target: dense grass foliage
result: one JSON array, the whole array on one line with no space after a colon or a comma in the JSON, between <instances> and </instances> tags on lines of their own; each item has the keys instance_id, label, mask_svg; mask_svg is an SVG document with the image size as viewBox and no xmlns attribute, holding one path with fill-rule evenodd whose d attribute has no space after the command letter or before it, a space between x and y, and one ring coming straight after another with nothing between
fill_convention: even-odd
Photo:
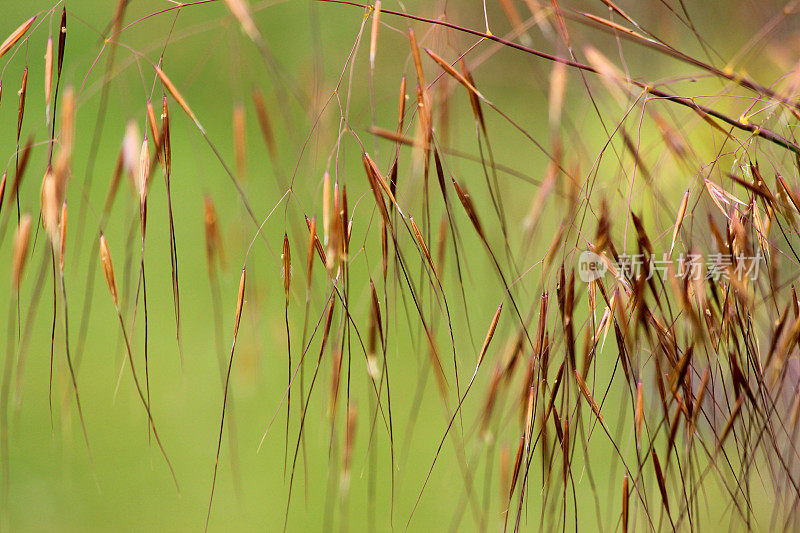
<instances>
[{"instance_id":1,"label":"dense grass foliage","mask_svg":"<svg viewBox=\"0 0 800 533\"><path fill-rule=\"evenodd\" d=\"M338 0L36 1L4 6L0 52L0 147L6 155L0 191L0 256L8 284L0 386L0 530L84 529L432 530L793 530L799 528L800 308L796 287L800 222L800 78L799 2L652 0L490 0L369 3Z\"/></svg>"}]
</instances>

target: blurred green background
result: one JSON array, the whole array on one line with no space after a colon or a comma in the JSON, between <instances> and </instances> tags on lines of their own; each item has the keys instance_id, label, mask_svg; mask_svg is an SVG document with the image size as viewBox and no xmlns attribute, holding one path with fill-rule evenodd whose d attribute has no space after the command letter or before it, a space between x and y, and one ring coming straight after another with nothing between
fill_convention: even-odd
<instances>
[{"instance_id":1,"label":"blurred green background","mask_svg":"<svg viewBox=\"0 0 800 533\"><path fill-rule=\"evenodd\" d=\"M172 1L130 1L108 86L108 103L90 189L86 187L89 150L95 133L109 47L100 36L114 15L115 1L70 0L63 84L77 89L76 149L68 191L67 282L71 349L75 350L89 269L96 269L88 335L77 377L92 454L83 443L65 360L63 313L60 295L55 336L52 419L47 402L53 283L42 233L28 265L21 295L22 328L31 311L37 273L44 264L45 282L24 346L24 374L12 387L10 410L10 502L5 522L13 531L199 530L205 523L223 398L217 358L229 351L240 269L255 229L218 160L197 130L170 97L173 160L172 191L181 291L183 364L175 341L166 196L161 170L156 171L148 196L147 270L150 385L153 414L180 483L178 494L154 442L149 442L146 418L128 370L119 376L125 351L114 309L92 251L104 201L128 120L145 132L145 105L151 93L157 109L163 90L152 67L164 51L164 70L178 87L230 168L235 168L231 115L235 103L246 109L247 176L237 176L258 218L266 217L286 191L282 183L293 178L293 193L268 221L248 260L248 290L231 383L242 486L235 486L226 430L210 525L213 530L276 530L282 527L289 485L284 466L286 355L280 251L285 230L292 240L293 288L290 310L293 362L299 357L305 309L305 215L321 217L321 179L328 163L346 185L353 215L351 304L362 331L367 331L370 277L382 293L378 216L361 167L359 143L345 130L339 156L333 152L342 116L385 172L394 146L367 133L371 123L394 130L400 77L408 76L409 109L414 100L415 74L408 52L407 21L384 14L373 81L368 67L369 19L355 50L365 11L357 7L307 2L252 2L255 18L288 88L284 101L272 72L221 1L176 8ZM333 435L328 410L331 352L326 350L307 419L306 453L298 462L288 524L290 530L388 530L391 499L389 441L380 413L374 423L374 397L361 350L353 337L350 395L359 412L349 495L343 499L338 490L345 421L343 379ZM408 421L429 356L419 325L390 280L389 351L396 462L393 527L404 529L448 421L432 376L427 381L413 434ZM36 145L20 193L21 210L38 214L40 181L47 159L42 58L48 33L57 33L60 12L50 1L5 1L0 36L6 36L26 18L39 14L28 38L3 57L0 146L13 175L18 88L23 67L30 67L22 140L33 134ZM543 226L531 237L520 231L548 163L544 154L495 113L487 112L495 160L536 180L534 184L503 174L501 181L513 250L529 240L530 252L518 259L521 272L532 268L516 289L524 308L538 301L542 259L563 209L564 188L546 206ZM479 508L486 503L489 530L502 526L498 450L509 449L512 463L518 440L516 388L500 403L492 425L496 440L481 435L478 423L493 365L503 357L516 330L502 321L489 356L464 407L463 430ZM549 63L481 42L469 55L478 88L543 145L552 149L548 120ZM502 287L466 218L459 213L467 300L462 304L456 275L445 276L463 387L471 374L485 329L502 297ZM411 530L476 529L457 456L448 438L411 525ZM700 31L728 59L781 8L779 2L687 2ZM138 208L132 186L124 180L105 231L117 271L126 323L131 326L139 257ZM585 174L607 138L579 75L570 71L564 110L565 150L579 154L568 162ZM721 90L684 65L624 43L625 65L637 79L659 80L690 74L674 85L700 95ZM203 195L212 197L218 211L228 265L221 275L222 316L214 316L203 241ZM595 523L595 495L602 495L601 520L615 522L620 470L595 467L594 486L576 479L578 522ZM475 126L464 90L445 78L450 92L448 127L437 132L449 146L477 155ZM479 164L445 156L446 170L470 188L497 248L502 242ZM776 79L798 45L783 25L773 31L770 60L759 62L759 45L738 64L762 80ZM639 20L689 52L703 54L702 46L664 9L619 1ZM419 41L451 60L479 40L414 22ZM268 158L249 93L255 86L266 95L280 156L274 162ZM620 184L619 162L607 157L598 165L597 194L625 204L628 183ZM421 176L414 174L408 148L401 159L401 199L421 221ZM429 287L420 288L427 317L438 316L439 351L453 388L450 341L441 310ZM482 2L447 2L448 19L483 30ZM676 206L685 188L686 168L664 165L661 189ZM312 330L324 310L329 288L317 262L309 318ZM539 523L541 461L533 475L524 527L535 530ZM576 40L619 58L614 38L578 26ZM610 128L623 114L595 78L589 82ZM642 130L648 161L664 161L656 128ZM143 374L143 316L140 304L132 337L139 373ZM498 2L488 2L491 30L505 35L511 28ZM443 2L405 2L408 12L436 18L446 6ZM10 225L0 251L9 258L15 210L6 198L0 223ZM560 54L567 53L534 26L529 31L533 46ZM598 465L612 453L606 437L598 434L589 442ZM422 266L408 234L401 236L417 284ZM290 457L299 426L298 393L294 393L289 441ZM697 140L697 151L713 154L706 129L684 131ZM570 2L569 8L609 15L600 2ZM435 243L442 211L438 196L431 225L425 228ZM608 371L617 355L608 347L598 362L598 372ZM648 210L656 200L639 194L630 200L635 210ZM80 243L76 242L82 201L89 202ZM319 354L317 335L309 348L307 373ZM425 59L429 82L442 71ZM259 451L258 444L277 409L281 409ZM222 328L225 353L217 351L216 328ZM0 279L8 279L8 261L1 261ZM579 473L584 453L576 453L575 474ZM622 432L622 445L630 447L631 432ZM449 410L458 402L451 389ZM333 330L342 329L338 311ZM609 406L608 419L619 417Z\"/></svg>"}]
</instances>

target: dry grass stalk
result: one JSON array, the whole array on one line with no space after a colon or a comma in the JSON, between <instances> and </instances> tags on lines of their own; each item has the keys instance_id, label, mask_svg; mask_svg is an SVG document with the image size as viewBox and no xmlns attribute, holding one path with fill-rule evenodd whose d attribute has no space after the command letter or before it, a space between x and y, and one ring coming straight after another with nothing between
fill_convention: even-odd
<instances>
[{"instance_id":1,"label":"dry grass stalk","mask_svg":"<svg viewBox=\"0 0 800 533\"><path fill-rule=\"evenodd\" d=\"M330 210L331 192L330 173L326 170L323 176L322 195L322 205L323 227L323 240L326 244L328 243L331 229L331 215Z\"/></svg>"},{"instance_id":2,"label":"dry grass stalk","mask_svg":"<svg viewBox=\"0 0 800 533\"><path fill-rule=\"evenodd\" d=\"M273 162L277 160L278 155L276 141L264 98L261 92L257 89L253 89L251 94L260 128L271 159Z\"/></svg>"},{"instance_id":3,"label":"dry grass stalk","mask_svg":"<svg viewBox=\"0 0 800 533\"><path fill-rule=\"evenodd\" d=\"M686 209L687 209L690 191L687 189L682 198L681 202L679 206L673 231L672 236L669 255L671 256L681 228L682 223L686 214Z\"/></svg>"},{"instance_id":4,"label":"dry grass stalk","mask_svg":"<svg viewBox=\"0 0 800 533\"><path fill-rule=\"evenodd\" d=\"M53 42L52 37L49 37L47 42L45 54L44 58L45 62L44 71L44 90L46 114L46 121L49 125L50 117L51 93L52 89L53 57Z\"/></svg>"},{"instance_id":5,"label":"dry grass stalk","mask_svg":"<svg viewBox=\"0 0 800 533\"><path fill-rule=\"evenodd\" d=\"M334 343L329 392L327 409L328 415L332 421L335 415L338 401L340 382L340 377L342 358L342 353L338 346Z\"/></svg>"},{"instance_id":6,"label":"dry grass stalk","mask_svg":"<svg viewBox=\"0 0 800 533\"><path fill-rule=\"evenodd\" d=\"M481 348L478 359L476 367L480 366L487 351L495 332L500 316L502 309L502 303L497 309L493 317Z\"/></svg>"},{"instance_id":7,"label":"dry grass stalk","mask_svg":"<svg viewBox=\"0 0 800 533\"><path fill-rule=\"evenodd\" d=\"M60 237L58 245L59 259L59 269L63 276L65 262L66 240L67 216L67 203L63 202L61 210L60 223Z\"/></svg>"},{"instance_id":8,"label":"dry grass stalk","mask_svg":"<svg viewBox=\"0 0 800 533\"><path fill-rule=\"evenodd\" d=\"M59 30L57 61L57 79L60 79L61 75L64 56L67 31L66 7L63 7L60 21Z\"/></svg>"},{"instance_id":9,"label":"dry grass stalk","mask_svg":"<svg viewBox=\"0 0 800 533\"><path fill-rule=\"evenodd\" d=\"M252 17L249 6L245 0L225 0L225 3L229 9L241 26L243 31L255 42L260 42L262 38Z\"/></svg>"},{"instance_id":10,"label":"dry grass stalk","mask_svg":"<svg viewBox=\"0 0 800 533\"><path fill-rule=\"evenodd\" d=\"M22 215L14 237L13 254L11 274L11 283L13 294L18 294L24 268L27 260L30 237L31 225L32 223L30 214L26 213Z\"/></svg>"},{"instance_id":11,"label":"dry grass stalk","mask_svg":"<svg viewBox=\"0 0 800 533\"><path fill-rule=\"evenodd\" d=\"M369 322L367 353L367 372L374 381L380 379L381 373L381 369L377 361L378 339L383 346L383 328L378 297L374 284L370 281L371 295L371 310Z\"/></svg>"},{"instance_id":12,"label":"dry grass stalk","mask_svg":"<svg viewBox=\"0 0 800 533\"><path fill-rule=\"evenodd\" d=\"M149 98L146 104L146 110L147 122L150 129L150 132L155 144L158 145L160 136L159 127L152 102Z\"/></svg>"},{"instance_id":13,"label":"dry grass stalk","mask_svg":"<svg viewBox=\"0 0 800 533\"><path fill-rule=\"evenodd\" d=\"M3 200L5 195L6 186L7 178L7 170L3 172L3 176L0 180L0 213L2 213Z\"/></svg>"},{"instance_id":14,"label":"dry grass stalk","mask_svg":"<svg viewBox=\"0 0 800 533\"><path fill-rule=\"evenodd\" d=\"M693 432L696 427L697 420L701 412L702 412L703 402L711 375L711 369L709 366L705 371L701 379L701 381L696 394L696 399L694 407L692 411L692 417L690 425Z\"/></svg>"},{"instance_id":15,"label":"dry grass stalk","mask_svg":"<svg viewBox=\"0 0 800 533\"><path fill-rule=\"evenodd\" d=\"M46 231L47 231L53 246L57 246L59 241L59 227L58 229L61 200L58 189L57 178L52 169L48 169L43 178L41 189L41 204L42 222Z\"/></svg>"},{"instance_id":16,"label":"dry grass stalk","mask_svg":"<svg viewBox=\"0 0 800 533\"><path fill-rule=\"evenodd\" d=\"M635 417L636 441L638 446L640 445L642 436L642 425L644 417L643 412L644 406L643 389L643 385L640 380L637 384L636 394Z\"/></svg>"},{"instance_id":17,"label":"dry grass stalk","mask_svg":"<svg viewBox=\"0 0 800 533\"><path fill-rule=\"evenodd\" d=\"M427 86L425 80L423 69L416 38L413 29L409 28L409 37L413 61L416 70L418 85L424 92Z\"/></svg>"},{"instance_id":18,"label":"dry grass stalk","mask_svg":"<svg viewBox=\"0 0 800 533\"><path fill-rule=\"evenodd\" d=\"M282 253L281 257L282 261L282 270L281 270L284 287L286 305L288 306L290 294L291 274L291 260L289 240L287 234L284 234L283 241Z\"/></svg>"},{"instance_id":19,"label":"dry grass stalk","mask_svg":"<svg viewBox=\"0 0 800 533\"><path fill-rule=\"evenodd\" d=\"M374 68L377 49L378 30L380 26L381 0L376 0L372 8L372 18L370 38L369 60L371 68Z\"/></svg>"},{"instance_id":20,"label":"dry grass stalk","mask_svg":"<svg viewBox=\"0 0 800 533\"><path fill-rule=\"evenodd\" d=\"M342 221L340 206L340 198L338 181L334 183L333 196L332 215L329 221L329 230L326 255L327 259L327 268L330 276L335 278L338 271L340 258L343 247L344 231Z\"/></svg>"},{"instance_id":21,"label":"dry grass stalk","mask_svg":"<svg viewBox=\"0 0 800 533\"><path fill-rule=\"evenodd\" d=\"M316 242L318 242L316 232L316 217L312 217L308 222L309 236L307 251L306 278L306 289L307 299L310 299L311 294L312 276L314 260L314 253L316 246Z\"/></svg>"},{"instance_id":22,"label":"dry grass stalk","mask_svg":"<svg viewBox=\"0 0 800 533\"><path fill-rule=\"evenodd\" d=\"M423 237L417 225L414 221L413 217L410 217L409 220L411 224L415 238L422 251L424 257L426 261L432 272L433 276L439 278L431 256L428 248L424 241Z\"/></svg>"},{"instance_id":23,"label":"dry grass stalk","mask_svg":"<svg viewBox=\"0 0 800 533\"><path fill-rule=\"evenodd\" d=\"M745 56L735 56L730 66L720 70L663 42L610 0L603 0L608 18L531 0L525 0L534 18L523 22L511 0L500 1L514 31L503 39L486 32L457 25L455 16L428 18L365 5L358 46L369 30L369 84L360 84L352 67L347 93L338 84L331 94L331 109L339 105L340 133L327 162L308 161L309 168L324 167L321 202L308 202L298 178L285 186L287 205L281 258L289 364L288 399L298 373L302 414L292 470L294 476L314 380L306 397L301 364L292 369L289 312L291 269L288 232L299 210L307 215L306 319L321 299L315 290L329 290L325 312L307 338L304 324L301 362L312 343L321 343L314 377L332 340L328 402L332 458L344 425L341 496L348 492L355 456L355 398L361 399L360 378L373 390L369 456L380 449L379 427L389 434L393 476L396 470L387 353L405 340L394 332L405 319L417 349L427 350L424 372L433 371L449 423L441 442L450 434L464 478L465 499L480 529L490 529L488 497L482 507L466 455L472 434L484 435L487 465L499 452L502 504L506 518L516 486L520 486L516 531L536 485L532 467L540 458L544 501L539 526L569 525L569 484L582 500L585 485L571 462L573 449L586 453L581 468L597 470L596 451L588 444L594 419L580 416L580 404L587 401L613 447L613 465L624 464L621 530L643 522L658 530L665 513L673 529L699 525L700 496L715 483L732 497L731 516L752 528L765 514L749 490L753 471L780 488L769 502L775 525L795 523L797 512L791 502L800 395L793 381L800 330L800 303L785 270L797 261L791 242L800 220L800 198L794 182L800 146L767 128L791 129L800 115L796 94L800 70L781 50L763 54L786 71L774 88L762 87L736 70ZM546 89L550 147L542 147L521 120L483 99L465 62L474 52L449 35L458 32L553 63ZM459 58L460 69L426 48L429 58L446 72L427 85L414 29L409 31L417 107L406 118L406 77L401 77L397 129L372 127L375 161L367 153L350 104L361 90L368 90L374 118L383 99L373 82L381 23L394 16L425 26L425 40ZM74 154L81 150L74 114L81 101L69 90L59 99L59 83L65 47L66 12L63 8L56 55L52 36L46 42L44 88L47 120L51 151L40 193L42 224L55 251L63 289L67 228L66 191ZM498 307L478 353L475 375L462 395L455 366L458 407L454 410L439 349L463 350L474 340L471 323L487 271L453 214L444 170L465 176L452 184L472 227L515 310L512 334L483 384L486 399L476 407L465 402L498 327L502 306ZM135 121L128 125L98 227L106 227L122 173L129 176L143 215L155 159L163 165L168 195L173 287L177 309L177 255L169 185L171 164L170 123L164 95L160 126L151 101L147 102L144 140ZM622 72L630 42L731 83L713 95L692 95L683 73L670 73L655 85ZM542 181L494 161L482 105L492 108L491 130L501 137L513 129L543 152ZM450 142L453 82L467 88L478 154L457 151ZM135 383L154 431L150 402L139 385L107 243L99 232L101 265L118 315ZM607 96L594 94L587 83L573 87L590 97L578 104L565 89L573 72L597 74L626 114L606 121ZM207 196L203 213L207 264L211 275L225 262L214 202ZM608 273L586 284L576 281L571 263L578 246L595 252ZM265 44L246 0L225 0L228 9L268 62ZM257 88L251 96L270 160L277 166L279 153L265 98ZM633 406L633 418L610 432L600 409L620 389ZM209 513L214 493L231 368L245 298L243 266L239 287ZM12 255L12 287L17 293L22 275L32 219L21 217ZM243 103L233 108L233 139L239 178L246 174L246 123ZM10 197L29 202L20 184L30 157L39 166L33 136L16 156ZM363 208L364 186L347 186L354 138L376 204ZM561 52L556 56L513 42L535 23ZM230 177L234 177L158 61L157 78L200 130ZM315 71L312 107L315 122L307 141L327 140L319 79ZM128 31L122 24L126 1L122 0L101 44L110 54ZM586 108L596 114L604 130L603 163L591 153ZM697 279L684 276L692 255L721 257L717 279L708 265L700 265ZM528 217L519 217L517 187L505 178L531 182ZM31 18L0 46L0 56L14 49L34 26ZM21 70L16 144L22 135L28 72ZM758 252L765 262L757 279L733 274ZM616 49L577 33L574 21L617 41ZM674 195L672 172L684 179L676 217L666 213ZM797 7L793 1L764 31L764 43ZM646 273L625 272L622 260L639 251ZM455 419L477 415L476 431L451 431ZM671 235L666 272L648 276ZM333 279L312 283L315 252ZM470 164L477 163L487 179L488 199L473 179ZM368 372L350 374L352 357L365 350ZM431 151L442 200L429 197ZM602 359L606 336L613 325L617 355ZM728 107L747 102L738 119L715 110L721 100ZM685 9L679 25L707 46ZM118 72L110 58L103 87L104 96ZM38 299L48 270L45 262L31 295ZM576 61L571 42L581 42L588 65ZM451 301L460 289L464 311L450 315ZM719 455L732 434L741 453ZM520 438L513 467L505 441ZM536 336L527 335L536 314L536 294L541 295ZM644 493L657 484L662 511ZM342 312L334 339L329 339L335 307ZM552 471L561 469L564 486L550 487ZM558 306L548 317L548 295L555 287ZM498 219L478 215L492 199ZM371 280L382 267L382 297ZM340 393L347 420L335 420ZM471 65L488 75L484 54ZM397 230L405 224L414 241L400 239ZM686 95L661 91L662 84L688 91ZM296 176L307 171L305 145ZM0 182L0 208L6 191L7 170ZM50 106L62 106L57 120L49 118ZM636 449L626 451L625 435L632 435ZM564 376L574 372L579 395ZM322 204L321 230L312 215ZM507 249L507 257L494 257L497 244ZM714 160L705 160L709 144L717 149ZM668 499L667 479L673 484L673 510ZM667 454L656 455L664 433ZM420 267L420 280L413 279L409 266ZM104 118L98 117L95 135L100 138ZM301 103L305 89L290 87ZM680 105L684 114L661 108ZM594 492L599 505L611 500ZM739 87L754 93L739 99ZM705 141L695 128L714 135ZM604 177L611 168L621 180ZM289 120L296 110L280 109ZM385 174L375 162L389 163Z\"/></svg>"},{"instance_id":24,"label":"dry grass stalk","mask_svg":"<svg viewBox=\"0 0 800 533\"><path fill-rule=\"evenodd\" d=\"M13 32L12 32L0 46L0 59L8 52L24 35L35 21L36 17L34 16L29 19L22 24Z\"/></svg>"},{"instance_id":25,"label":"dry grass stalk","mask_svg":"<svg viewBox=\"0 0 800 533\"><path fill-rule=\"evenodd\" d=\"M247 173L246 129L246 117L244 107L242 103L236 103L233 108L233 117L232 121L233 129L234 148L236 161L237 172L241 179L246 179Z\"/></svg>"},{"instance_id":26,"label":"dry grass stalk","mask_svg":"<svg viewBox=\"0 0 800 533\"><path fill-rule=\"evenodd\" d=\"M122 143L122 151L123 165L134 189L138 191L138 188L136 184L137 176L138 162L140 154L142 142L142 137L140 133L138 125L134 120L128 121Z\"/></svg>"},{"instance_id":27,"label":"dry grass stalk","mask_svg":"<svg viewBox=\"0 0 800 533\"><path fill-rule=\"evenodd\" d=\"M342 471L340 485L342 492L346 495L349 491L351 472L351 464L355 443L357 415L358 411L356 405L348 405L348 409L345 436L345 443L342 464Z\"/></svg>"},{"instance_id":28,"label":"dry grass stalk","mask_svg":"<svg viewBox=\"0 0 800 533\"><path fill-rule=\"evenodd\" d=\"M736 402L730 414L722 431L720 432L718 442L715 451L715 456L721 450L740 412L744 398L744 396L739 396L736 400Z\"/></svg>"},{"instance_id":29,"label":"dry grass stalk","mask_svg":"<svg viewBox=\"0 0 800 533\"><path fill-rule=\"evenodd\" d=\"M389 200L398 211L402 213L389 186L375 163L366 152L362 154L362 160L367 174L377 199L380 195L381 190L386 194ZM385 218L389 219L385 206L382 209L382 213L385 213ZM381 196L380 206L384 204Z\"/></svg>"},{"instance_id":30,"label":"dry grass stalk","mask_svg":"<svg viewBox=\"0 0 800 533\"><path fill-rule=\"evenodd\" d=\"M626 106L629 95L629 85L626 76L607 58L598 50L592 46L588 46L583 50L590 65L601 75L601 79L609 92L617 101L620 106Z\"/></svg>"},{"instance_id":31,"label":"dry grass stalk","mask_svg":"<svg viewBox=\"0 0 800 533\"><path fill-rule=\"evenodd\" d=\"M227 411L227 405L231 373L235 348L237 340L241 317L244 303L246 279L246 267L243 267L240 279L234 321L233 338L223 392L222 413L220 419L220 424L213 477L206 519L205 529L208 529L213 501L220 456L224 427L225 415Z\"/></svg>"},{"instance_id":32,"label":"dry grass stalk","mask_svg":"<svg viewBox=\"0 0 800 533\"><path fill-rule=\"evenodd\" d=\"M621 25L600 17L594 15L589 13L582 13L584 16L593 21L606 26L614 31L618 31L639 39L646 40L646 38L640 34L632 30Z\"/></svg>"},{"instance_id":33,"label":"dry grass stalk","mask_svg":"<svg viewBox=\"0 0 800 533\"><path fill-rule=\"evenodd\" d=\"M457 183L453 177L452 182L458 197L476 231L483 241L485 239L485 235L481 224L469 193Z\"/></svg>"},{"instance_id":34,"label":"dry grass stalk","mask_svg":"<svg viewBox=\"0 0 800 533\"><path fill-rule=\"evenodd\" d=\"M524 446L525 440L520 438L520 441L515 459L514 467L510 484L508 490L508 500L510 501L515 489L521 468L522 464L522 460L524 456Z\"/></svg>"},{"instance_id":35,"label":"dry grass stalk","mask_svg":"<svg viewBox=\"0 0 800 533\"><path fill-rule=\"evenodd\" d=\"M313 240L313 245L316 250L321 262L323 267L327 267L327 260L326 255L323 249L322 244L316 232L316 222L314 216L314 230L312 233L312 220L309 220L306 216L306 221L310 236L309 235L310 240Z\"/></svg>"},{"instance_id":36,"label":"dry grass stalk","mask_svg":"<svg viewBox=\"0 0 800 533\"><path fill-rule=\"evenodd\" d=\"M148 183L148 179L150 175L150 156L149 145L147 137L145 135L141 148L137 168L137 176L136 185L140 203L143 207L146 202Z\"/></svg>"},{"instance_id":37,"label":"dry grass stalk","mask_svg":"<svg viewBox=\"0 0 800 533\"><path fill-rule=\"evenodd\" d=\"M204 231L206 247L206 257L209 270L214 271L216 263L215 258L224 270L226 261L221 237L216 209L211 196L207 195L204 198Z\"/></svg>"},{"instance_id":38,"label":"dry grass stalk","mask_svg":"<svg viewBox=\"0 0 800 533\"><path fill-rule=\"evenodd\" d=\"M188 105L186 101L173 83L162 70L158 65L155 68L157 74L167 90L177 102L184 111L200 130L205 134L205 131Z\"/></svg>"},{"instance_id":39,"label":"dry grass stalk","mask_svg":"<svg viewBox=\"0 0 800 533\"><path fill-rule=\"evenodd\" d=\"M467 80L464 76L455 70L449 63L433 52L426 47L425 52L450 75L476 96L481 99L485 100L481 93L475 88L471 82Z\"/></svg>"},{"instance_id":40,"label":"dry grass stalk","mask_svg":"<svg viewBox=\"0 0 800 533\"><path fill-rule=\"evenodd\" d=\"M583 379L580 375L577 369L573 371L574 373L581 392L587 401L590 405L592 410L597 417L601 424L605 425L599 406L594 399L591 393Z\"/></svg>"},{"instance_id":41,"label":"dry grass stalk","mask_svg":"<svg viewBox=\"0 0 800 533\"><path fill-rule=\"evenodd\" d=\"M665 480L660 461L659 461L657 452L653 449L652 456L653 464L657 482L663 505L669 515L669 506L668 495Z\"/></svg>"},{"instance_id":42,"label":"dry grass stalk","mask_svg":"<svg viewBox=\"0 0 800 533\"><path fill-rule=\"evenodd\" d=\"M241 273L237 298L233 332L234 340L238 336L238 332L240 324L241 316L244 303L246 275L246 270L244 267Z\"/></svg>"},{"instance_id":43,"label":"dry grass stalk","mask_svg":"<svg viewBox=\"0 0 800 533\"><path fill-rule=\"evenodd\" d=\"M166 181L169 195L169 178L171 174L171 165L172 157L169 112L166 94L162 98L162 112L161 116L162 122L160 135L154 135L157 147L160 147L159 154L163 154L163 161Z\"/></svg>"},{"instance_id":44,"label":"dry grass stalk","mask_svg":"<svg viewBox=\"0 0 800 533\"><path fill-rule=\"evenodd\" d=\"M622 512L621 521L622 529L623 533L627 533L628 529L629 517L629 496L628 481L628 477L629 476L625 475L623 480L622 495Z\"/></svg>"},{"instance_id":45,"label":"dry grass stalk","mask_svg":"<svg viewBox=\"0 0 800 533\"><path fill-rule=\"evenodd\" d=\"M17 142L19 142L21 132L25 109L26 96L27 92L28 68L27 65L24 69L21 83L21 87L18 93L19 97L19 101L17 119Z\"/></svg>"},{"instance_id":46,"label":"dry grass stalk","mask_svg":"<svg viewBox=\"0 0 800 533\"><path fill-rule=\"evenodd\" d=\"M101 233L99 242L100 258L103 271L109 290L116 308L119 309L119 302L114 270L112 261L105 236Z\"/></svg>"},{"instance_id":47,"label":"dry grass stalk","mask_svg":"<svg viewBox=\"0 0 800 533\"><path fill-rule=\"evenodd\" d=\"M61 132L59 146L59 150L54 167L54 171L57 179L59 198L63 199L67 182L69 177L74 147L75 129L75 96L72 87L67 87L61 100Z\"/></svg>"},{"instance_id":48,"label":"dry grass stalk","mask_svg":"<svg viewBox=\"0 0 800 533\"><path fill-rule=\"evenodd\" d=\"M561 123L561 119L563 111L563 104L566 91L567 79L567 67L562 63L554 63L551 68L548 104L548 113L550 126L554 131Z\"/></svg>"}]
</instances>

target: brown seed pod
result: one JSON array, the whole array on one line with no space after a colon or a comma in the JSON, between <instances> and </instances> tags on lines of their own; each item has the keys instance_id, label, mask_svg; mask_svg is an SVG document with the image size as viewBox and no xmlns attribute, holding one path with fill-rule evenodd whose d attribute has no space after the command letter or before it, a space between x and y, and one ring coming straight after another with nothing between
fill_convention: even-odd
<instances>
[{"instance_id":1,"label":"brown seed pod","mask_svg":"<svg viewBox=\"0 0 800 533\"><path fill-rule=\"evenodd\" d=\"M219 227L217 213L212 198L207 195L204 198L204 230L206 246L206 257L209 270L213 271L215 257L219 262L221 267L225 269L225 257Z\"/></svg>"},{"instance_id":2,"label":"brown seed pod","mask_svg":"<svg viewBox=\"0 0 800 533\"><path fill-rule=\"evenodd\" d=\"M278 155L276 142L271 123L264 98L261 92L254 88L251 94L260 128L271 159L275 162Z\"/></svg>"},{"instance_id":3,"label":"brown seed pod","mask_svg":"<svg viewBox=\"0 0 800 533\"><path fill-rule=\"evenodd\" d=\"M29 19L22 24L13 32L9 36L0 46L0 58L7 53L10 48L26 33L33 23L36 17L34 16Z\"/></svg>"},{"instance_id":4,"label":"brown seed pod","mask_svg":"<svg viewBox=\"0 0 800 533\"><path fill-rule=\"evenodd\" d=\"M284 284L285 298L286 304L288 307L289 300L291 276L291 263L290 248L288 236L285 232L283 240L282 263L282 275Z\"/></svg>"},{"instance_id":5,"label":"brown seed pod","mask_svg":"<svg viewBox=\"0 0 800 533\"><path fill-rule=\"evenodd\" d=\"M235 316L234 327L233 333L234 339L237 337L239 328L240 322L244 301L245 287L246 273L246 269L243 267L240 279Z\"/></svg>"},{"instance_id":6,"label":"brown seed pod","mask_svg":"<svg viewBox=\"0 0 800 533\"><path fill-rule=\"evenodd\" d=\"M381 6L381 0L375 0L373 8L373 15L371 29L369 59L371 68L374 68L375 60L377 49L377 39L380 22Z\"/></svg>"},{"instance_id":7,"label":"brown seed pod","mask_svg":"<svg viewBox=\"0 0 800 533\"><path fill-rule=\"evenodd\" d=\"M44 91L47 122L49 123L51 97L53 62L53 41L52 36L48 38L44 59L45 60L44 85Z\"/></svg>"},{"instance_id":8,"label":"brown seed pod","mask_svg":"<svg viewBox=\"0 0 800 533\"><path fill-rule=\"evenodd\" d=\"M148 140L145 135L141 148L139 157L137 177L136 185L139 196L140 204L144 205L146 201L148 180L150 173L150 156Z\"/></svg>"},{"instance_id":9,"label":"brown seed pod","mask_svg":"<svg viewBox=\"0 0 800 533\"><path fill-rule=\"evenodd\" d=\"M502 309L502 302L498 307L495 313L491 322L483 343L478 359L477 366L480 366L487 351L495 332L500 316Z\"/></svg>"},{"instance_id":10,"label":"brown seed pod","mask_svg":"<svg viewBox=\"0 0 800 533\"><path fill-rule=\"evenodd\" d=\"M100 255L101 263L106 281L114 303L115 307L119 308L119 303L113 265L110 253L104 236L101 232L99 243Z\"/></svg>"},{"instance_id":11,"label":"brown seed pod","mask_svg":"<svg viewBox=\"0 0 800 533\"><path fill-rule=\"evenodd\" d=\"M11 281L12 289L15 294L19 292L22 274L27 260L27 253L30 239L31 221L31 215L25 212L22 216L15 234L13 252Z\"/></svg>"},{"instance_id":12,"label":"brown seed pod","mask_svg":"<svg viewBox=\"0 0 800 533\"><path fill-rule=\"evenodd\" d=\"M202 132L206 132L202 127L186 101L173 83L161 69L158 65L155 68L157 74L168 91L178 103L189 117L201 130Z\"/></svg>"},{"instance_id":13,"label":"brown seed pod","mask_svg":"<svg viewBox=\"0 0 800 533\"><path fill-rule=\"evenodd\" d=\"M240 179L246 179L247 171L246 134L246 116L243 104L240 102L234 105L232 115L233 136L235 156L237 171Z\"/></svg>"},{"instance_id":14,"label":"brown seed pod","mask_svg":"<svg viewBox=\"0 0 800 533\"><path fill-rule=\"evenodd\" d=\"M57 246L60 238L58 224L60 212L59 210L60 206L56 177L51 168L48 168L43 178L41 189L41 209L42 223L50 238L53 246Z\"/></svg>"},{"instance_id":15,"label":"brown seed pod","mask_svg":"<svg viewBox=\"0 0 800 533\"><path fill-rule=\"evenodd\" d=\"M585 398L589 403L594 413L602 424L604 425L604 420L600 411L600 407L596 402L586 384L576 369L574 372L577 382L582 393Z\"/></svg>"}]
</instances>

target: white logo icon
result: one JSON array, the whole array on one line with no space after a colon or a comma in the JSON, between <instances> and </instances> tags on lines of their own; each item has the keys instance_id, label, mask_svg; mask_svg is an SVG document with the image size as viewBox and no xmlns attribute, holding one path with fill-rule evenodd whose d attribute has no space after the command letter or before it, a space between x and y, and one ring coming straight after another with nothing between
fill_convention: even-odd
<instances>
[{"instance_id":1,"label":"white logo icon","mask_svg":"<svg viewBox=\"0 0 800 533\"><path fill-rule=\"evenodd\" d=\"M586 283L597 280L603 277L607 271L607 267L598 254L588 250L582 252L579 257L578 272L579 278Z\"/></svg>"}]
</instances>

